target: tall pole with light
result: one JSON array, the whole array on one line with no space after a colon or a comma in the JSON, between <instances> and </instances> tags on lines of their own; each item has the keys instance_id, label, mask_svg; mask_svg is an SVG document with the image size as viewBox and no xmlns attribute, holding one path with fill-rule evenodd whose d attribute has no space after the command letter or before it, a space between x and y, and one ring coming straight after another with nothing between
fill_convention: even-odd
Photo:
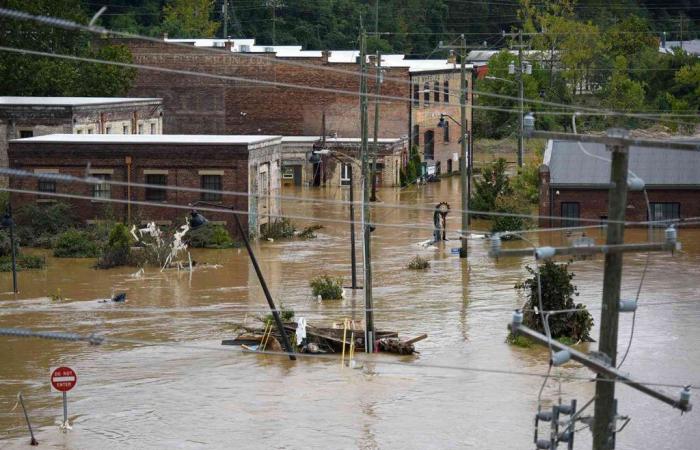
<instances>
[{"instance_id":1,"label":"tall pole with light","mask_svg":"<svg viewBox=\"0 0 700 450\"><path fill-rule=\"evenodd\" d=\"M524 81L523 74L532 75L532 64L526 61L523 61L522 50L522 34L520 34L520 44L518 52L518 65L513 61L511 61L508 67L508 74L515 75L519 90L519 115L518 138L518 150L517 159L518 167L522 167L524 159L524 137L525 133L524 126Z\"/></svg>"},{"instance_id":2,"label":"tall pole with light","mask_svg":"<svg viewBox=\"0 0 700 450\"><path fill-rule=\"evenodd\" d=\"M10 238L11 254L12 271L13 287L13 292L18 293L17 279L16 260L16 250L14 236L14 221L12 217L12 212L11 205L8 200L7 210L0 224L1 227L5 229L9 229Z\"/></svg>"},{"instance_id":3,"label":"tall pole with light","mask_svg":"<svg viewBox=\"0 0 700 450\"><path fill-rule=\"evenodd\" d=\"M466 141L467 148L466 152L468 156L466 164L467 164L466 173L466 189L463 189L463 192L466 192L466 209L463 205L463 211L468 211L470 198L471 198L471 176L473 164L471 142L471 132L467 129L463 129L461 123L447 113L441 113L437 126L439 128L447 128L449 125L445 119L448 119L455 123L460 127L461 133L460 141L463 148ZM463 236L468 235L468 227L470 218L467 212L467 216L466 227L463 223L462 232ZM466 242L465 238L462 242ZM462 200L465 200L464 195Z\"/></svg>"}]
</instances>

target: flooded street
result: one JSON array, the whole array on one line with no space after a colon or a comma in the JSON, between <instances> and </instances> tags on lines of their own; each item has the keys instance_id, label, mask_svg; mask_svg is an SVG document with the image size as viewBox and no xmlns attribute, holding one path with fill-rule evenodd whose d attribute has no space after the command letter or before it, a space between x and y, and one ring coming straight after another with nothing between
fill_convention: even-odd
<instances>
[{"instance_id":1,"label":"flooded street","mask_svg":"<svg viewBox=\"0 0 700 450\"><path fill-rule=\"evenodd\" d=\"M42 448L80 449L145 448L274 448L531 449L538 393L547 365L547 349L511 347L505 341L512 310L525 300L512 286L525 278L530 258L491 260L486 240L470 240L469 267L449 250L460 245L455 239L438 248L418 245L432 236L429 229L387 227L380 224L415 224L432 227L431 210L376 208L374 213L373 254L375 322L380 329L398 330L402 338L427 333L429 338L415 345L420 356L373 355L362 369L342 368L337 359L303 358L293 362L282 356L243 354L238 347L220 347L220 340L233 337L234 324L266 313L267 305L245 250L196 250L192 255L201 265L192 273L149 269L139 278L133 268L98 271L91 268L93 260L49 259L46 270L19 272L20 295L3 294L0 301L0 326L86 333L172 344L163 346L106 343L98 345L0 337L0 449L26 448L29 440L20 408L14 410L17 392L22 390ZM652 255L640 301L633 344L624 369L640 381L700 386L700 289L700 230L679 230L682 253ZM348 224L316 222L324 225L315 240L260 242L255 248L275 301L315 323L329 323L354 315L362 317L362 291L348 292L346 300L320 303L310 295L309 278L324 272L350 280ZM700 410L685 414L630 388L618 385L619 413L633 419L617 438L617 449L692 449L700 442ZM561 387L555 369L542 394L544 406L556 401L559 391L564 402L575 398L581 406L595 394L591 371L571 362L561 370ZM459 209L458 177L415 190L379 190L383 203L431 208L442 200ZM597 339L603 272L602 257L572 263L580 302L588 305L597 323L592 334ZM78 386L68 394L72 431L64 434L57 429L62 415L60 395L49 391L49 368L65 364L78 372ZM340 205L284 200L285 215L347 220L347 209ZM635 296L646 254L626 255L622 297ZM344 199L345 190L288 189L284 195ZM404 267L417 254L432 260L427 272L411 272ZM631 326L631 315L621 315L619 347L624 353ZM575 449L591 448L590 430L577 432ZM97 303L115 292L127 292L127 304ZM449 237L457 238L459 214L448 215ZM646 230L626 230L628 242L646 240ZM0 290L11 290L11 273L0 274ZM561 242L561 233L541 234L540 240ZM486 230L488 223L474 221L474 230ZM50 301L50 294L64 296L64 301ZM587 233L600 242L602 231ZM657 388L677 395L676 387ZM496 373L470 369L491 369L510 373ZM362 256L358 233L358 265ZM299 226L313 223L294 219ZM696 392L690 402L699 403Z\"/></svg>"}]
</instances>

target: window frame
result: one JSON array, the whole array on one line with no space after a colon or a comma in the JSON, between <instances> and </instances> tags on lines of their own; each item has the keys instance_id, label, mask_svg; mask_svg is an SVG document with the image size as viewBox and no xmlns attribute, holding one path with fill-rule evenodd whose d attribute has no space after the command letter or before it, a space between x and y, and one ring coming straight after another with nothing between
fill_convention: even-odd
<instances>
[{"instance_id":1,"label":"window frame","mask_svg":"<svg viewBox=\"0 0 700 450\"><path fill-rule=\"evenodd\" d=\"M440 101L440 85L439 81L435 80L433 83L433 99L435 103L439 103Z\"/></svg>"},{"instance_id":2,"label":"window frame","mask_svg":"<svg viewBox=\"0 0 700 450\"><path fill-rule=\"evenodd\" d=\"M111 181L111 174L91 174L91 177L104 180L104 183L94 184L92 190L92 195L93 199L97 200L102 199L111 199L111 184L108 183ZM98 195L102 193L104 195Z\"/></svg>"},{"instance_id":3,"label":"window frame","mask_svg":"<svg viewBox=\"0 0 700 450\"><path fill-rule=\"evenodd\" d=\"M413 105L415 106L419 106L420 104L420 86L418 83L414 83L413 86Z\"/></svg>"},{"instance_id":4,"label":"window frame","mask_svg":"<svg viewBox=\"0 0 700 450\"><path fill-rule=\"evenodd\" d=\"M146 201L159 202L167 202L167 191L166 189L151 187L146 187L144 193L144 197ZM168 174L145 174L144 176L145 184L167 186ZM164 181L162 183L154 180L154 177L158 177L158 179Z\"/></svg>"},{"instance_id":5,"label":"window frame","mask_svg":"<svg viewBox=\"0 0 700 450\"><path fill-rule=\"evenodd\" d=\"M650 208L652 217L648 217L648 221L661 222L672 222L677 220L681 218L681 206L680 202L650 202ZM661 208L661 215L657 214L657 207ZM674 216L674 212L676 213L674 217L667 217L667 212L671 212L671 216ZM670 208L670 211L667 211L667 208Z\"/></svg>"},{"instance_id":6,"label":"window frame","mask_svg":"<svg viewBox=\"0 0 700 450\"><path fill-rule=\"evenodd\" d=\"M200 174L200 185L201 189L220 191L224 190L223 189L223 176L216 174ZM221 202L223 197L221 193L209 192L201 192L201 200L205 201L216 202ZM211 183L211 180L217 180L217 183Z\"/></svg>"},{"instance_id":7,"label":"window frame","mask_svg":"<svg viewBox=\"0 0 700 450\"><path fill-rule=\"evenodd\" d=\"M575 227L580 225L581 211L581 207L580 202L560 202L561 224L562 227ZM575 210L576 215L572 215L568 212L573 212ZM575 208L572 210L570 210L571 207Z\"/></svg>"},{"instance_id":8,"label":"window frame","mask_svg":"<svg viewBox=\"0 0 700 450\"><path fill-rule=\"evenodd\" d=\"M426 106L430 105L431 101L431 97L430 93L431 93L430 83L431 82L427 81L423 83L423 98L424 106Z\"/></svg>"},{"instance_id":9,"label":"window frame","mask_svg":"<svg viewBox=\"0 0 700 450\"><path fill-rule=\"evenodd\" d=\"M443 142L447 143L450 142L450 124L448 120L444 120L443 131Z\"/></svg>"},{"instance_id":10,"label":"window frame","mask_svg":"<svg viewBox=\"0 0 700 450\"><path fill-rule=\"evenodd\" d=\"M443 102L446 103L450 103L450 91L449 80L445 80L443 83Z\"/></svg>"}]
</instances>

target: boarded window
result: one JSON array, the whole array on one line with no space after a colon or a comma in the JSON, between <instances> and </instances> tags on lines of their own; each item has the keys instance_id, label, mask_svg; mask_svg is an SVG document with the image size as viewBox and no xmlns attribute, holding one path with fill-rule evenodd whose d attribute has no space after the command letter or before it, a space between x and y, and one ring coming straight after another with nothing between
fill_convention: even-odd
<instances>
[{"instance_id":1,"label":"boarded window","mask_svg":"<svg viewBox=\"0 0 700 450\"><path fill-rule=\"evenodd\" d=\"M167 190L156 187L147 187L145 190L145 199L148 201L167 201ZM145 177L146 184L151 185L167 185L167 175L163 174L147 174Z\"/></svg>"},{"instance_id":2,"label":"boarded window","mask_svg":"<svg viewBox=\"0 0 700 450\"><path fill-rule=\"evenodd\" d=\"M222 191L222 175L201 175L201 189L209 191ZM207 201L222 201L222 194L215 192L202 192L201 199Z\"/></svg>"}]
</instances>

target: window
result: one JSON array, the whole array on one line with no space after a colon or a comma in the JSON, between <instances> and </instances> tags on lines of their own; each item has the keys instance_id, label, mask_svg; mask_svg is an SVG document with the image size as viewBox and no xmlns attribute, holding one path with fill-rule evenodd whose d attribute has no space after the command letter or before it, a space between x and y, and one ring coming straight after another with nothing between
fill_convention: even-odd
<instances>
[{"instance_id":1,"label":"window","mask_svg":"<svg viewBox=\"0 0 700 450\"><path fill-rule=\"evenodd\" d=\"M87 133L89 134L93 134L93 130L92 128L88 128Z\"/></svg>"},{"instance_id":2,"label":"window","mask_svg":"<svg viewBox=\"0 0 700 450\"><path fill-rule=\"evenodd\" d=\"M150 126L150 134L156 134L156 125L155 123L151 123Z\"/></svg>"},{"instance_id":3,"label":"window","mask_svg":"<svg viewBox=\"0 0 700 450\"><path fill-rule=\"evenodd\" d=\"M562 221L562 226L567 227L574 227L579 225L580 211L580 204L577 202L561 202L561 215L564 219Z\"/></svg>"},{"instance_id":4,"label":"window","mask_svg":"<svg viewBox=\"0 0 700 450\"><path fill-rule=\"evenodd\" d=\"M138 124L138 134L144 134L143 124Z\"/></svg>"},{"instance_id":5,"label":"window","mask_svg":"<svg viewBox=\"0 0 700 450\"><path fill-rule=\"evenodd\" d=\"M414 83L413 86L413 105L415 106L419 106L420 102L419 84Z\"/></svg>"},{"instance_id":6,"label":"window","mask_svg":"<svg viewBox=\"0 0 700 450\"><path fill-rule=\"evenodd\" d=\"M450 140L449 126L450 124L448 120L446 120L444 121L443 130L443 141L445 142L449 142Z\"/></svg>"},{"instance_id":7,"label":"window","mask_svg":"<svg viewBox=\"0 0 700 450\"><path fill-rule=\"evenodd\" d=\"M447 174L452 173L453 169L452 168L452 159L448 159L447 162Z\"/></svg>"},{"instance_id":8,"label":"window","mask_svg":"<svg viewBox=\"0 0 700 450\"><path fill-rule=\"evenodd\" d=\"M352 168L350 164L348 163L342 163L341 166L341 170L340 183L342 186L346 186L350 185L351 179L351 174Z\"/></svg>"},{"instance_id":9,"label":"window","mask_svg":"<svg viewBox=\"0 0 700 450\"><path fill-rule=\"evenodd\" d=\"M413 137L412 135L413 145L420 145L420 126L418 125L414 125L413 128Z\"/></svg>"},{"instance_id":10,"label":"window","mask_svg":"<svg viewBox=\"0 0 700 450\"><path fill-rule=\"evenodd\" d=\"M31 130L20 130L20 138L29 138L33 137L33 131Z\"/></svg>"},{"instance_id":11,"label":"window","mask_svg":"<svg viewBox=\"0 0 700 450\"><path fill-rule=\"evenodd\" d=\"M105 134L111 134L111 132L112 128L109 126L107 126L105 130Z\"/></svg>"},{"instance_id":12,"label":"window","mask_svg":"<svg viewBox=\"0 0 700 450\"><path fill-rule=\"evenodd\" d=\"M435 167L436 175L439 176L441 175L441 162L439 161L437 161Z\"/></svg>"},{"instance_id":13,"label":"window","mask_svg":"<svg viewBox=\"0 0 700 450\"><path fill-rule=\"evenodd\" d=\"M429 82L425 82L423 87L424 91L423 90L424 98L424 105L429 105L430 103L430 84Z\"/></svg>"},{"instance_id":14,"label":"window","mask_svg":"<svg viewBox=\"0 0 700 450\"><path fill-rule=\"evenodd\" d=\"M650 203L650 207L652 216L649 220L656 221L669 221L677 219L680 219L680 203Z\"/></svg>"},{"instance_id":15,"label":"window","mask_svg":"<svg viewBox=\"0 0 700 450\"><path fill-rule=\"evenodd\" d=\"M54 180L44 179L39 179L38 184L38 191L43 192L51 193L55 193L56 191L56 183Z\"/></svg>"},{"instance_id":16,"label":"window","mask_svg":"<svg viewBox=\"0 0 700 450\"><path fill-rule=\"evenodd\" d=\"M433 87L434 101L435 103L439 103L440 101L440 86L438 81L434 81Z\"/></svg>"},{"instance_id":17,"label":"window","mask_svg":"<svg viewBox=\"0 0 700 450\"><path fill-rule=\"evenodd\" d=\"M424 160L434 160L434 132L431 130L429 130L424 133Z\"/></svg>"},{"instance_id":18,"label":"window","mask_svg":"<svg viewBox=\"0 0 700 450\"><path fill-rule=\"evenodd\" d=\"M145 199L148 201L167 201L167 193L165 189L158 188L154 187L147 187L145 190ZM146 184L153 185L167 185L167 175L163 174L145 174L145 180Z\"/></svg>"},{"instance_id":19,"label":"window","mask_svg":"<svg viewBox=\"0 0 700 450\"><path fill-rule=\"evenodd\" d=\"M99 179L104 181L98 184L93 184L93 198L103 199L107 199L111 198L111 185L108 183L111 179L111 175L107 174L95 174L91 177Z\"/></svg>"},{"instance_id":20,"label":"window","mask_svg":"<svg viewBox=\"0 0 700 450\"><path fill-rule=\"evenodd\" d=\"M201 188L205 190L216 191L222 191L222 175L201 175ZM222 194L215 192L202 192L201 199L207 201L217 201L217 202L222 200Z\"/></svg>"},{"instance_id":21,"label":"window","mask_svg":"<svg viewBox=\"0 0 700 450\"><path fill-rule=\"evenodd\" d=\"M450 94L449 81L445 80L443 84L443 99L444 103L449 103L450 101Z\"/></svg>"},{"instance_id":22,"label":"window","mask_svg":"<svg viewBox=\"0 0 700 450\"><path fill-rule=\"evenodd\" d=\"M82 129L77 129L76 132L78 134L82 134Z\"/></svg>"},{"instance_id":23,"label":"window","mask_svg":"<svg viewBox=\"0 0 700 450\"><path fill-rule=\"evenodd\" d=\"M124 125L122 129L122 133L125 134L129 134L129 127L128 125Z\"/></svg>"}]
</instances>

